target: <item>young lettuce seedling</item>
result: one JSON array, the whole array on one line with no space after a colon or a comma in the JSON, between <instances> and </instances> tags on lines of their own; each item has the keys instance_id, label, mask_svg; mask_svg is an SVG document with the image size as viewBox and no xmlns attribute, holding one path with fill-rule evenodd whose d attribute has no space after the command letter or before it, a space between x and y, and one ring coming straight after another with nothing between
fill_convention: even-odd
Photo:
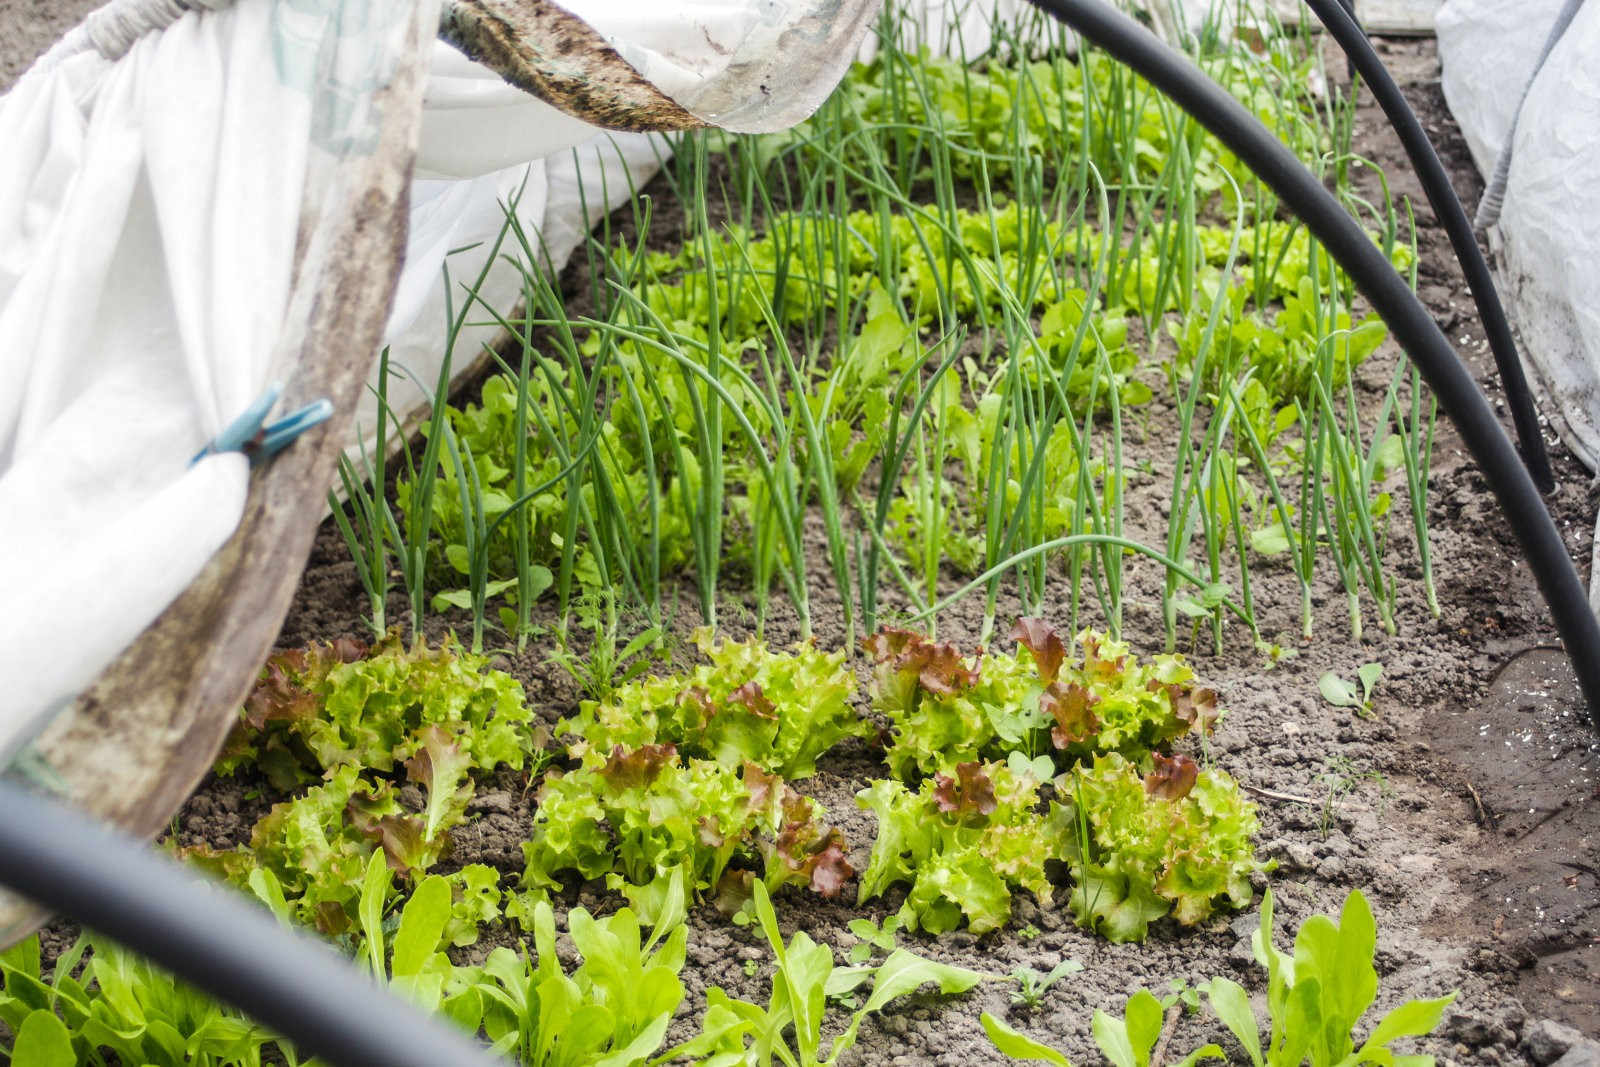
<instances>
[{"instance_id":1,"label":"young lettuce seedling","mask_svg":"<svg viewBox=\"0 0 1600 1067\"><path fill-rule=\"evenodd\" d=\"M1163 1037L1167 1035L1164 1003L1146 990L1139 990L1128 999L1121 1018L1096 1009L1091 1028L1100 1051L1114 1067L1151 1067L1154 1052L1162 1046ZM1017 1060L1041 1061L1060 1067L1071 1067L1064 1054L1023 1034L989 1013L983 1013L981 1022L986 1034L999 1051ZM1172 1067L1191 1067L1201 1059L1224 1059L1222 1051L1216 1044L1208 1044L1172 1063Z\"/></svg>"},{"instance_id":2,"label":"young lettuce seedling","mask_svg":"<svg viewBox=\"0 0 1600 1067\"><path fill-rule=\"evenodd\" d=\"M1019 988L1010 994L1011 1002L1029 1011L1036 1010L1040 1006L1047 991L1060 979L1083 970L1083 965L1075 959L1064 959L1047 973L1030 967L1021 967L1011 972L1010 977L1017 982Z\"/></svg>"},{"instance_id":3,"label":"young lettuce seedling","mask_svg":"<svg viewBox=\"0 0 1600 1067\"><path fill-rule=\"evenodd\" d=\"M895 937L902 923L898 915L891 915L884 918L881 926L868 919L862 918L850 920L848 926L849 932L860 940L850 949L849 957L851 964L862 964L872 958L875 949L887 954L895 949Z\"/></svg>"},{"instance_id":4,"label":"young lettuce seedling","mask_svg":"<svg viewBox=\"0 0 1600 1067\"><path fill-rule=\"evenodd\" d=\"M688 1057L696 1062L725 1064L781 1062L789 1067L833 1067L854 1044L865 1016L931 982L943 996L964 992L986 978L978 972L928 961L904 949L896 949L880 964L837 968L831 947L816 943L802 930L784 944L769 895L759 880L754 883L753 910L776 959L768 1007L728 997L719 987L708 989L702 1034L653 1061L662 1063ZM822 1031L827 1003L847 997L864 987L867 997L824 1053Z\"/></svg>"},{"instance_id":5,"label":"young lettuce seedling","mask_svg":"<svg viewBox=\"0 0 1600 1067\"><path fill-rule=\"evenodd\" d=\"M1357 671L1357 683L1352 683L1330 670L1321 675L1318 683L1321 694L1327 702L1337 707L1351 708L1364 717L1373 717L1372 695L1383 670L1381 663L1373 662L1361 665Z\"/></svg>"},{"instance_id":6,"label":"young lettuce seedling","mask_svg":"<svg viewBox=\"0 0 1600 1067\"><path fill-rule=\"evenodd\" d=\"M1359 888L1348 895L1338 921L1326 915L1314 915L1301 926L1291 955L1281 952L1272 941L1273 896L1269 890L1262 904L1260 927L1252 939L1255 958L1267 969L1270 1030L1264 1043L1248 995L1237 983L1218 977L1201 988L1212 1008L1240 1043L1254 1067L1291 1067L1309 1060L1313 1067L1366 1063L1405 1063L1413 1067L1432 1067L1432 1056L1399 1056L1388 1047L1401 1037L1424 1036L1435 1030L1455 993L1438 998L1407 1001L1386 1014L1358 1047L1353 1040L1353 1029L1377 998L1378 976L1373 965L1377 936L1374 917Z\"/></svg>"}]
</instances>

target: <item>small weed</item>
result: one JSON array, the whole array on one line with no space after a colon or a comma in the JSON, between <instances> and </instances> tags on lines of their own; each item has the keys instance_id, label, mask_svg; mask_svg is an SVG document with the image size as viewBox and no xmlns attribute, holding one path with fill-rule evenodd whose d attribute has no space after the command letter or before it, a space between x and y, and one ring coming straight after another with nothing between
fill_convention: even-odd
<instances>
[{"instance_id":1,"label":"small weed","mask_svg":"<svg viewBox=\"0 0 1600 1067\"><path fill-rule=\"evenodd\" d=\"M849 959L852 964L863 964L872 957L875 949L887 954L894 950L896 935L901 927L901 921L898 915L890 915L885 918L880 926L869 919L853 919L848 924L849 932L859 940L850 950Z\"/></svg>"},{"instance_id":2,"label":"small weed","mask_svg":"<svg viewBox=\"0 0 1600 1067\"><path fill-rule=\"evenodd\" d=\"M1048 989L1063 977L1083 971L1083 965L1075 959L1064 959L1047 973L1028 967L1017 968L1008 976L1018 983L1018 989L1010 993L1011 1002L1027 1011L1036 1010L1041 1004Z\"/></svg>"},{"instance_id":3,"label":"small weed","mask_svg":"<svg viewBox=\"0 0 1600 1067\"><path fill-rule=\"evenodd\" d=\"M1169 981L1169 994L1161 999L1163 1009L1168 1010L1181 1004L1187 1014L1199 1012L1201 1004L1201 991L1189 985L1184 979L1174 978Z\"/></svg>"},{"instance_id":4,"label":"small weed","mask_svg":"<svg viewBox=\"0 0 1600 1067\"><path fill-rule=\"evenodd\" d=\"M1378 790L1380 814L1384 809L1393 793L1385 777L1379 770L1360 771L1347 756L1333 755L1326 760L1324 773L1320 777L1327 789L1319 825L1322 837L1326 838L1331 829L1341 801L1345 797L1353 793L1365 782L1372 782Z\"/></svg>"},{"instance_id":5,"label":"small weed","mask_svg":"<svg viewBox=\"0 0 1600 1067\"><path fill-rule=\"evenodd\" d=\"M1331 670L1324 673L1319 679L1318 686L1324 700L1337 707L1352 708L1359 716L1373 718L1372 695L1383 669L1381 663L1373 662L1361 665L1357 671L1357 682L1353 683L1341 677Z\"/></svg>"},{"instance_id":6,"label":"small weed","mask_svg":"<svg viewBox=\"0 0 1600 1067\"><path fill-rule=\"evenodd\" d=\"M1286 661L1294 658L1298 655L1298 651L1291 647L1286 647L1275 641L1270 642L1263 639L1257 641L1256 646L1258 652L1266 658L1265 669L1270 670L1282 665Z\"/></svg>"},{"instance_id":7,"label":"small weed","mask_svg":"<svg viewBox=\"0 0 1600 1067\"><path fill-rule=\"evenodd\" d=\"M574 608L581 627L590 631L592 638L586 656L573 650L564 631L558 633L558 646L548 655L548 661L565 671L588 697L599 702L610 700L617 688L637 678L659 659L663 648L663 629L649 625L621 644L621 638L624 613L618 611L615 593L608 589L580 597Z\"/></svg>"}]
</instances>

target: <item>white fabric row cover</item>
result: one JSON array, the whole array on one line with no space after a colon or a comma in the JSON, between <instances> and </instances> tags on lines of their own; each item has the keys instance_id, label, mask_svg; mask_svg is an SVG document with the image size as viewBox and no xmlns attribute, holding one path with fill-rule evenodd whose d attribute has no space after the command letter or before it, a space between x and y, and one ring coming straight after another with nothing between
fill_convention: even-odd
<instances>
[{"instance_id":1,"label":"white fabric row cover","mask_svg":"<svg viewBox=\"0 0 1600 1067\"><path fill-rule=\"evenodd\" d=\"M175 598L238 525L247 489L247 463L238 453L191 459L272 383L293 376L279 345L302 205L317 194L307 163L318 149L350 150L368 101L395 55L408 9L346 0L116 0L70 33L0 99L0 382L0 582L11 608L0 621L0 765L81 691ZM455 280L477 276L513 196L522 226L539 235L558 268L588 233L580 205L610 211L650 177L668 150L661 137L604 132L526 95L441 42L434 47L415 173L406 256L386 335L393 363L430 387L440 371L445 333L443 262ZM771 128L803 119L828 93L871 26L862 0L678 0L650 6L615 0L569 0L567 7L602 33L617 52L688 111L735 129ZM921 44L976 53L989 46L992 5L963 0L916 0L911 23ZM782 62L827 17L851 18L850 47L823 66ZM481 295L494 306L510 308L522 288L519 271L506 262L490 270ZM389 402L403 412L426 402L427 395L395 376ZM458 364L468 363L495 331L480 326L457 339ZM376 425L372 398L357 416L358 436ZM1002 17L1012 17L1023 0L999 0Z\"/></svg>"},{"instance_id":2,"label":"white fabric row cover","mask_svg":"<svg viewBox=\"0 0 1600 1067\"><path fill-rule=\"evenodd\" d=\"M1541 67L1535 68L1566 0L1533 0L1512 4L1496 0L1446 0L1436 24L1445 95L1480 171L1488 177L1510 136L1511 161L1502 214L1491 235L1500 255L1503 296L1521 336L1520 352L1555 405L1556 422L1566 444L1590 470L1600 469L1600 269L1600 182L1600 86L1600 4L1584 4ZM1591 579L1591 601L1596 601L1600 586Z\"/></svg>"},{"instance_id":3,"label":"white fabric row cover","mask_svg":"<svg viewBox=\"0 0 1600 1067\"><path fill-rule=\"evenodd\" d=\"M127 52L111 62L78 31L46 56L0 102L0 353L0 583L9 601L0 632L0 746L77 693L171 601L236 526L245 499L247 463L236 453L189 463L200 447L260 395L268 381L289 290L297 227L314 138L338 132L319 103L318 80L338 78L313 48L323 41L382 66L401 46L384 32L405 25L400 17L348 35L326 18L267 3L242 3L226 11L185 16L165 30L126 39Z\"/></svg>"}]
</instances>

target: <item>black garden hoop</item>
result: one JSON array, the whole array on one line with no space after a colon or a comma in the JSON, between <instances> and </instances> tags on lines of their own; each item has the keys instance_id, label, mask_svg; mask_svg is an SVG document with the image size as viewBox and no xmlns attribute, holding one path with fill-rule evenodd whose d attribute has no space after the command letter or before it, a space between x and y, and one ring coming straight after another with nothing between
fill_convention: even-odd
<instances>
[{"instance_id":1,"label":"black garden hoop","mask_svg":"<svg viewBox=\"0 0 1600 1067\"><path fill-rule=\"evenodd\" d=\"M1348 213L1299 160L1252 115L1192 63L1132 19L1101 0L1029 0L1154 85L1210 131L1273 189L1355 282L1429 384L1487 480L1537 580L1578 679L1594 728L1600 732L1600 628L1571 559L1530 473L1481 392L1431 315ZM1337 4L1315 3L1319 13L1345 14Z\"/></svg>"}]
</instances>

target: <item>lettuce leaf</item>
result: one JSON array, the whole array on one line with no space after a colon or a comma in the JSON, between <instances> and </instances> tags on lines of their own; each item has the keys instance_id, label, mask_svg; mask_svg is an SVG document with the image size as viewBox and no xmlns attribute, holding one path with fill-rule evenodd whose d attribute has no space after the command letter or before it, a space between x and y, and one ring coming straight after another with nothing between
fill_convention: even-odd
<instances>
[{"instance_id":1,"label":"lettuce leaf","mask_svg":"<svg viewBox=\"0 0 1600 1067\"><path fill-rule=\"evenodd\" d=\"M423 749L425 730L442 731L477 768L491 770L501 763L520 770L544 747L543 731L534 727L522 686L507 673L487 668L488 657L466 653L452 637L439 647L405 644L396 628L369 649L348 639L274 654L247 702L217 772L226 775L255 762L280 789L311 782L337 767L350 765L388 773Z\"/></svg>"},{"instance_id":2,"label":"lettuce leaf","mask_svg":"<svg viewBox=\"0 0 1600 1067\"><path fill-rule=\"evenodd\" d=\"M929 774L948 774L963 762L1001 760L1015 752L1029 759L1050 755L1058 771L1102 753L1117 752L1135 760L1189 732L1209 732L1221 715L1215 691L1199 685L1182 655L1159 655L1142 662L1123 644L1089 629L1078 634L1071 649L1047 622L1024 617L1010 633L1019 646L1014 654L986 654L964 659L952 645L939 644L907 631L886 630L868 639L866 649L876 660L871 687L872 707L890 720L892 738L887 755L891 771L902 781Z\"/></svg>"},{"instance_id":3,"label":"lettuce leaf","mask_svg":"<svg viewBox=\"0 0 1600 1067\"><path fill-rule=\"evenodd\" d=\"M569 750L588 765L607 758L615 747L636 750L653 745L673 745L685 758L713 760L736 771L747 762L789 780L814 775L818 758L846 737L866 737L873 728L857 716L850 703L855 691L853 673L844 666L844 653L825 653L806 643L789 652L772 652L759 640L714 642L708 630L697 633L697 646L707 662L686 673L646 678L623 686L605 703L585 701L578 716L558 729L575 736Z\"/></svg>"},{"instance_id":4,"label":"lettuce leaf","mask_svg":"<svg viewBox=\"0 0 1600 1067\"><path fill-rule=\"evenodd\" d=\"M1002 763L959 765L954 775L930 777L916 793L894 779L878 781L857 794L857 804L877 815L878 833L867 869L862 873L858 903L883 894L893 884L910 882L910 892L899 914L906 927L937 933L954 929L965 918L974 934L1001 927L1010 918L1012 889L1030 889L1043 905L1050 903L1052 891L1043 871L1046 859L1062 855L1061 829L1038 817L1039 785L1031 776L1016 774Z\"/></svg>"},{"instance_id":5,"label":"lettuce leaf","mask_svg":"<svg viewBox=\"0 0 1600 1067\"><path fill-rule=\"evenodd\" d=\"M826 896L836 895L853 872L845 858L847 848L840 833L823 825L823 808L753 762L734 769L712 759L686 759L670 744L649 745L630 750L618 744L601 763L592 759L564 775L550 775L540 793L534 832L523 848L526 863L522 884L535 891L555 888L562 872L574 872L586 880L616 875L624 885L645 886L682 868L688 875L693 893L715 888L738 906L748 894L742 879L728 880L736 861L741 869L760 869L770 889L786 883L807 886Z\"/></svg>"},{"instance_id":6,"label":"lettuce leaf","mask_svg":"<svg viewBox=\"0 0 1600 1067\"><path fill-rule=\"evenodd\" d=\"M1114 752L1056 779L1057 792L1066 799L1055 821L1074 827L1067 859L1076 883L1070 903L1079 922L1115 941L1137 941L1145 938L1149 923L1170 913L1180 924L1195 925L1211 915L1217 907L1244 908L1253 900L1250 875L1270 868L1254 856L1254 840L1259 828L1254 805L1245 799L1235 780L1220 769L1202 770L1186 757L1156 758L1148 775Z\"/></svg>"}]
</instances>

